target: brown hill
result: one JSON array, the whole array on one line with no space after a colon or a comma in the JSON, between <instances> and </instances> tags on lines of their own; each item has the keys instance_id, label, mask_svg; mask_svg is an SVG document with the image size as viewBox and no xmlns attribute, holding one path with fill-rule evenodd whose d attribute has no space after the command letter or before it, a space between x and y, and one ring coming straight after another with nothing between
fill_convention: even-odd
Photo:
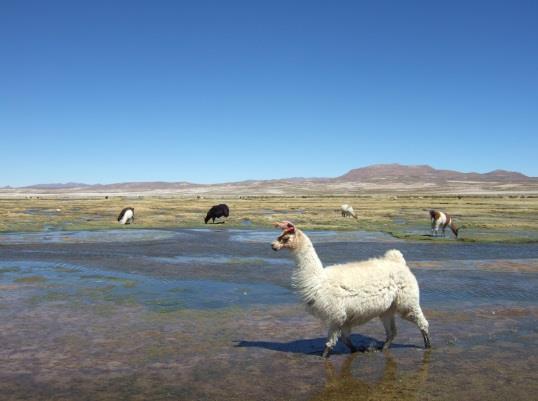
<instances>
[{"instance_id":1,"label":"brown hill","mask_svg":"<svg viewBox=\"0 0 538 401\"><path fill-rule=\"evenodd\" d=\"M502 170L496 170L482 174L473 172L467 173L449 170L435 169L427 165L378 164L366 167L354 169L334 180L341 181L368 182L392 182L396 181L401 182L410 183L414 182L443 184L449 181L467 181L490 182L508 182L535 181L536 178L529 177L518 172L514 172Z\"/></svg>"}]
</instances>

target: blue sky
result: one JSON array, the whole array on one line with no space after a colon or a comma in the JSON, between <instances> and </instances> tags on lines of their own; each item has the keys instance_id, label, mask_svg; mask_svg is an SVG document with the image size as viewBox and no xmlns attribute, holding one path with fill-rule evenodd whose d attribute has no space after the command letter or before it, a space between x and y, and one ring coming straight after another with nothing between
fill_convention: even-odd
<instances>
[{"instance_id":1,"label":"blue sky","mask_svg":"<svg viewBox=\"0 0 538 401\"><path fill-rule=\"evenodd\" d=\"M429 164L437 168L484 172L502 167L538 177L538 1L330 1L27 1L4 0L0 7L0 186L73 181L91 183L163 180L205 183L300 176L338 176L350 169L376 163Z\"/></svg>"}]
</instances>

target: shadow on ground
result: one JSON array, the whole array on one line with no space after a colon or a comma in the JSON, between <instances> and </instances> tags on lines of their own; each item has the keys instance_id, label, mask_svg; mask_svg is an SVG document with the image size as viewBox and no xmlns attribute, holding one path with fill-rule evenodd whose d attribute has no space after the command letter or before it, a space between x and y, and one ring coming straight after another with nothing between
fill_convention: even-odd
<instances>
[{"instance_id":1,"label":"shadow on ground","mask_svg":"<svg viewBox=\"0 0 538 401\"><path fill-rule=\"evenodd\" d=\"M236 347L243 347L262 348L274 351L299 354L310 354L321 355L325 346L326 338L321 338L296 340L288 342L256 341L241 340L237 342ZM371 337L353 333L352 338L353 344L358 348L359 352L365 352L374 351L381 347L383 343ZM339 341L337 345L330 354L334 355L349 354L349 349ZM403 348L421 348L412 344L400 344L393 343L390 347L394 349Z\"/></svg>"}]
</instances>

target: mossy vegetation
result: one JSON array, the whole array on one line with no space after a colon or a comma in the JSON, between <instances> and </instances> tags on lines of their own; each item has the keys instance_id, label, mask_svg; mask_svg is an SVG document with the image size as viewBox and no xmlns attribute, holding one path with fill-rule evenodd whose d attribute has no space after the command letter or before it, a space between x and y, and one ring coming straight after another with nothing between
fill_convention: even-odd
<instances>
[{"instance_id":1,"label":"mossy vegetation","mask_svg":"<svg viewBox=\"0 0 538 401\"><path fill-rule=\"evenodd\" d=\"M413 195L396 196L382 195L369 195L352 197L331 196L273 197L268 196L221 198L217 199L176 197L119 197L81 199L77 198L0 199L0 232L27 232L49 230L78 230L152 228L270 228L273 221L290 220L304 229L317 230L358 230L387 232L398 238L414 240L433 240L429 235L429 209L441 209L451 214L461 229L461 240L473 242L503 241L520 242L538 241L538 196L429 196ZM206 212L213 205L222 202L230 206L230 216L224 225L203 223ZM116 220L118 212L125 206L135 207L135 224L120 227ZM340 206L343 202L352 205L357 213L358 220L340 217ZM447 233L447 240L452 238Z\"/></svg>"},{"instance_id":2,"label":"mossy vegetation","mask_svg":"<svg viewBox=\"0 0 538 401\"><path fill-rule=\"evenodd\" d=\"M28 276L22 277L15 279L16 284L17 283L30 284L36 284L44 282L48 280L46 278L42 276L35 275L33 276Z\"/></svg>"}]
</instances>

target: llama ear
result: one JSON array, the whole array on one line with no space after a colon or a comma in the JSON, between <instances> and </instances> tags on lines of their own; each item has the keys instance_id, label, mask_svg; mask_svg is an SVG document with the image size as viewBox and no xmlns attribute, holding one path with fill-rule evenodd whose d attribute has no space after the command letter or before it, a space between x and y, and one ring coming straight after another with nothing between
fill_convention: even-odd
<instances>
[{"instance_id":1,"label":"llama ear","mask_svg":"<svg viewBox=\"0 0 538 401\"><path fill-rule=\"evenodd\" d=\"M283 221L285 222L276 222L274 223L275 227L279 227L280 228L287 233L295 233L295 227L292 223L288 221Z\"/></svg>"},{"instance_id":2,"label":"llama ear","mask_svg":"<svg viewBox=\"0 0 538 401\"><path fill-rule=\"evenodd\" d=\"M288 222L287 223L287 227L285 231L287 233L289 233L294 234L296 229L295 230L295 226L292 223Z\"/></svg>"}]
</instances>

